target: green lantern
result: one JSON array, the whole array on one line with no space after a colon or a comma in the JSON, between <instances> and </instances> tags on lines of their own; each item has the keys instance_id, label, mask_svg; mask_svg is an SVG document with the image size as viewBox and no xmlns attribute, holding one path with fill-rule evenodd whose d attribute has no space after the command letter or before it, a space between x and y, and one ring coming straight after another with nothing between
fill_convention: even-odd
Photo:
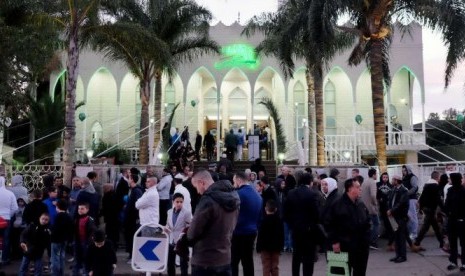
<instances>
[{"instance_id":1,"label":"green lantern","mask_svg":"<svg viewBox=\"0 0 465 276\"><path fill-rule=\"evenodd\" d=\"M362 116L359 114L358 113L355 117L355 120L358 125L360 125L363 120Z\"/></svg>"},{"instance_id":2,"label":"green lantern","mask_svg":"<svg viewBox=\"0 0 465 276\"><path fill-rule=\"evenodd\" d=\"M461 124L464 120L464 115L462 114L458 114L456 117L456 121Z\"/></svg>"},{"instance_id":3,"label":"green lantern","mask_svg":"<svg viewBox=\"0 0 465 276\"><path fill-rule=\"evenodd\" d=\"M85 120L86 118L86 114L82 112L83 113L79 113L78 117L81 122Z\"/></svg>"}]
</instances>

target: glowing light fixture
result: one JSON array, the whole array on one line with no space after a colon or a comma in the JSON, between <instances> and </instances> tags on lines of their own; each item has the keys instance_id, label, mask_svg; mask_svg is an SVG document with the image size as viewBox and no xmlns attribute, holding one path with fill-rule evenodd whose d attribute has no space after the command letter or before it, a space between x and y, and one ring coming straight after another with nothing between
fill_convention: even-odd
<instances>
[{"instance_id":1,"label":"glowing light fixture","mask_svg":"<svg viewBox=\"0 0 465 276\"><path fill-rule=\"evenodd\" d=\"M214 67L217 69L223 69L236 67L248 69L252 70L256 70L260 66L260 62L257 56L253 47L247 44L232 44L222 47L221 52L222 57L220 61L215 63Z\"/></svg>"}]
</instances>

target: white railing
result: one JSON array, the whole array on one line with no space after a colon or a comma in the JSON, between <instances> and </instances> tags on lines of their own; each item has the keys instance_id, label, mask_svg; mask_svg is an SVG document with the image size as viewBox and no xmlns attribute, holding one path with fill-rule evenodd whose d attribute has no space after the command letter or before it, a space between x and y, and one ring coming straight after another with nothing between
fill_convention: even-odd
<instances>
[{"instance_id":1,"label":"white railing","mask_svg":"<svg viewBox=\"0 0 465 276\"><path fill-rule=\"evenodd\" d=\"M395 148L403 147L403 149L407 149L412 146L421 146L426 143L426 139L425 134L421 132L409 131L400 131L402 132L391 131L391 132L385 132L387 145L388 147L392 146L395 150ZM373 148L375 145L374 131L363 131L361 132L356 132L356 136L357 144L368 148Z\"/></svg>"},{"instance_id":2,"label":"white railing","mask_svg":"<svg viewBox=\"0 0 465 276\"><path fill-rule=\"evenodd\" d=\"M358 159L357 147L355 137L354 135L325 135L325 146L326 160L328 164L344 164L357 163Z\"/></svg>"},{"instance_id":3,"label":"white railing","mask_svg":"<svg viewBox=\"0 0 465 276\"><path fill-rule=\"evenodd\" d=\"M376 145L373 131L359 131L354 134L348 135L325 135L325 150L327 162L329 164L347 164L360 163L360 151L365 150L376 150ZM391 132L386 132L387 150L418 150L429 149L425 142L426 138L424 133L411 131L405 131L397 132L393 131Z\"/></svg>"}]
</instances>

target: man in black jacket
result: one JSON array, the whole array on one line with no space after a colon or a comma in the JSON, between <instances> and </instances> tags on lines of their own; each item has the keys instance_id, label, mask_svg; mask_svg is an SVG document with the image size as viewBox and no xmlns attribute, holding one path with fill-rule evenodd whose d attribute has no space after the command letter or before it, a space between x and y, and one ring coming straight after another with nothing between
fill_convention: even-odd
<instances>
[{"instance_id":1,"label":"man in black jacket","mask_svg":"<svg viewBox=\"0 0 465 276\"><path fill-rule=\"evenodd\" d=\"M402 185L402 181L401 177L397 176L393 176L392 181L393 188L389 197L388 205L389 209L387 212L388 217L394 218L398 226L396 230L393 226L396 246L395 248L396 256L389 260L397 263L406 262L406 240L407 230L406 230L408 218L409 203L409 199L408 190Z\"/></svg>"},{"instance_id":2,"label":"man in black jacket","mask_svg":"<svg viewBox=\"0 0 465 276\"><path fill-rule=\"evenodd\" d=\"M300 271L300 265L302 262L303 272L303 276L313 275L314 263L314 256L318 233L317 225L319 222L319 210L317 196L315 192L310 187L313 181L312 174L306 173L300 177L298 187L290 191L284 203L283 210L284 219L289 225L292 231L292 235L294 248L292 262L292 276L298 276Z\"/></svg>"},{"instance_id":3,"label":"man in black jacket","mask_svg":"<svg viewBox=\"0 0 465 276\"><path fill-rule=\"evenodd\" d=\"M436 237L439 242L439 247L442 248L444 244L442 234L437 221L436 216L436 211L438 207L443 207L443 202L441 199L440 187L439 187L438 183L440 175L437 171L433 171L431 175L431 179L427 181L423 189L423 191L419 199L419 206L424 215L424 220L423 225L419 233L415 242L415 246L420 246L422 240L424 236L431 226L432 226L435 233Z\"/></svg>"},{"instance_id":4,"label":"man in black jacket","mask_svg":"<svg viewBox=\"0 0 465 276\"><path fill-rule=\"evenodd\" d=\"M139 212L135 205L136 202L143 194L142 188L136 184L140 177L136 174L131 174L129 178L130 194L128 198L128 201L126 205L124 216L125 239L126 243L126 252L129 253L128 262L129 263L132 257L132 250L134 233L137 231L139 220Z\"/></svg>"},{"instance_id":5,"label":"man in black jacket","mask_svg":"<svg viewBox=\"0 0 465 276\"><path fill-rule=\"evenodd\" d=\"M460 271L465 271L465 187L461 184L462 180L462 175L459 173L451 173L450 178L452 186L448 191L444 210L448 217L448 237L450 245L450 254L449 259L450 263L447 267L448 270L454 270L457 266L458 250L457 243L457 239L460 239L461 251L461 264Z\"/></svg>"},{"instance_id":6,"label":"man in black jacket","mask_svg":"<svg viewBox=\"0 0 465 276\"><path fill-rule=\"evenodd\" d=\"M348 262L349 266L352 271L351 275L356 276L366 274L367 263L369 254L370 228L370 220L367 208L359 198L361 193L361 186L357 179L347 179L344 184L345 192L332 206L326 219L328 238L332 245L332 248L335 253L344 252L348 252Z\"/></svg>"}]
</instances>

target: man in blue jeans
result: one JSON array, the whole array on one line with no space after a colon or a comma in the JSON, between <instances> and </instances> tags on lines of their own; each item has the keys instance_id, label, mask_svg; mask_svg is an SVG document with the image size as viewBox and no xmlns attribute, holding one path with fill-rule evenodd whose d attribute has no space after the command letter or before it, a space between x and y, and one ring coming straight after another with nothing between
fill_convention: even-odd
<instances>
[{"instance_id":1,"label":"man in blue jeans","mask_svg":"<svg viewBox=\"0 0 465 276\"><path fill-rule=\"evenodd\" d=\"M196 208L194 216L187 234L187 238L193 249L191 264L192 264L192 276L231 276L231 237L236 224L239 212L240 201L239 196L232 185L229 180L221 180L214 182L210 173L206 170L200 170L194 174L191 181L193 185L201 196L200 200Z\"/></svg>"},{"instance_id":2,"label":"man in blue jeans","mask_svg":"<svg viewBox=\"0 0 465 276\"><path fill-rule=\"evenodd\" d=\"M243 276L253 276L254 274L253 252L255 239L257 235L259 221L262 210L262 198L255 188L248 181L247 177L244 172L237 172L233 179L235 188L236 188L240 198L240 208L238 220L232 236L231 259L232 276L239 276L239 263L242 262L243 272Z\"/></svg>"},{"instance_id":3,"label":"man in blue jeans","mask_svg":"<svg viewBox=\"0 0 465 276\"><path fill-rule=\"evenodd\" d=\"M56 276L59 275L64 275L65 263L65 251L67 243L72 242L73 236L73 222L70 216L66 211L68 207L67 201L63 199L59 199L56 204L57 216L56 214L55 223L51 227L51 256L52 274Z\"/></svg>"}]
</instances>

